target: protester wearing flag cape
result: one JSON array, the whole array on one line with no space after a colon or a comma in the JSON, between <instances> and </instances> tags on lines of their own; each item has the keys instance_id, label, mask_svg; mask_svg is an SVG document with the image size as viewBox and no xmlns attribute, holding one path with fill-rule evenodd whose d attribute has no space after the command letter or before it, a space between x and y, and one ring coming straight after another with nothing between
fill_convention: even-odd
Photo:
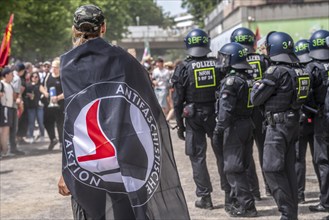
<instances>
[{"instance_id":1,"label":"protester wearing flag cape","mask_svg":"<svg viewBox=\"0 0 329 220\"><path fill-rule=\"evenodd\" d=\"M60 195L72 195L72 203L74 219L190 219L183 191L180 182L173 154L169 130L163 114L155 96L147 73L137 60L121 48L109 44L100 38L106 31L103 12L96 6L92 5L86 5L78 8L74 15L73 37L74 49L61 56L61 77L65 100L65 112L63 154L63 175L58 184Z\"/></svg>"}]
</instances>

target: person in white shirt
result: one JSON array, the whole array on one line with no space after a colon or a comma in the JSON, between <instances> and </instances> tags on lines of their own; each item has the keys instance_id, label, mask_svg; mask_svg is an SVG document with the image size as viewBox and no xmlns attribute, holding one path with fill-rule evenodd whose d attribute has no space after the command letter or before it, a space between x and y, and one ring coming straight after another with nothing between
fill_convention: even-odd
<instances>
[{"instance_id":1,"label":"person in white shirt","mask_svg":"<svg viewBox=\"0 0 329 220\"><path fill-rule=\"evenodd\" d=\"M1 83L3 87L3 91L0 101L1 99L0 126L0 156L7 156L8 154L8 143L10 127L12 127L13 122L14 92L11 82L13 79L13 73L11 69L7 67L2 70L1 75L3 79Z\"/></svg>"},{"instance_id":2,"label":"person in white shirt","mask_svg":"<svg viewBox=\"0 0 329 220\"><path fill-rule=\"evenodd\" d=\"M168 69L164 68L164 61L161 57L156 60L156 67L153 71L152 76L152 82L154 86L154 90L159 103L165 115L166 115L168 111L168 107L167 98L169 89L170 73Z\"/></svg>"},{"instance_id":3,"label":"person in white shirt","mask_svg":"<svg viewBox=\"0 0 329 220\"><path fill-rule=\"evenodd\" d=\"M40 82L42 85L44 82L44 80L48 74L49 72L50 74L51 63L48 61L47 61L43 63L41 70L44 70L39 72Z\"/></svg>"}]
</instances>

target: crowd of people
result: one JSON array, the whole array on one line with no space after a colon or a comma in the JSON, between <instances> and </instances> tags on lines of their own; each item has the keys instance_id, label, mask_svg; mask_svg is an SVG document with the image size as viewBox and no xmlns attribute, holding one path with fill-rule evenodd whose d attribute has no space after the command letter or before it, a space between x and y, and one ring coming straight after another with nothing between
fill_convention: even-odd
<instances>
[{"instance_id":1,"label":"crowd of people","mask_svg":"<svg viewBox=\"0 0 329 220\"><path fill-rule=\"evenodd\" d=\"M171 79L173 75L175 67L182 62L181 60L171 61L165 61L161 56L154 60L152 56L147 56L142 58L141 63L148 72L154 88L155 93L159 103L166 117L167 122L169 122L175 118L174 113L173 102L172 97L173 89Z\"/></svg>"},{"instance_id":2,"label":"crowd of people","mask_svg":"<svg viewBox=\"0 0 329 220\"><path fill-rule=\"evenodd\" d=\"M55 58L52 62L46 61L42 63L33 64L29 62L17 62L2 69L1 74L1 85L0 89L1 105L1 120L0 124L1 136L1 156L5 157L12 155L24 155L24 151L18 150L17 145L22 144L32 144L38 142L43 142L47 141L45 134L46 129L49 139L49 144L48 149L52 150L58 142L62 143L63 122L64 118L63 111L64 107L59 70L59 58ZM55 133L55 127L57 127L58 140Z\"/></svg>"}]
</instances>

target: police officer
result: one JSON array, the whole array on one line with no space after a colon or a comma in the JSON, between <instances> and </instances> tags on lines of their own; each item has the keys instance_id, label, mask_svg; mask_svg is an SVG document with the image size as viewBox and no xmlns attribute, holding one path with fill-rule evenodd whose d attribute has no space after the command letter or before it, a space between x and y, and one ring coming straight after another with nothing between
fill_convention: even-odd
<instances>
[{"instance_id":1,"label":"police officer","mask_svg":"<svg viewBox=\"0 0 329 220\"><path fill-rule=\"evenodd\" d=\"M329 129L329 87L328 87L325 101L324 114L325 118L324 123L324 127L327 129Z\"/></svg>"},{"instance_id":2,"label":"police officer","mask_svg":"<svg viewBox=\"0 0 329 220\"><path fill-rule=\"evenodd\" d=\"M298 203L305 203L305 197L304 193L305 189L305 183L306 163L305 159L306 155L307 145L309 144L312 157L313 159L314 151L314 146L313 142L314 128L313 118L314 118L315 111L311 97L310 96L307 105L303 105L300 117L300 126L299 131L298 140L296 144L296 162L295 166L297 177L298 201ZM298 58L300 66L304 69L308 63L312 61L309 55L309 42L305 39L301 39L295 43L294 51ZM319 174L317 166L312 159L314 169L319 181Z\"/></svg>"},{"instance_id":3,"label":"police officer","mask_svg":"<svg viewBox=\"0 0 329 220\"><path fill-rule=\"evenodd\" d=\"M234 30L231 35L231 42L235 42L239 43L243 46L248 49L247 61L251 66L253 70L250 72L252 77L256 80L262 79L264 73L269 65L269 61L262 55L255 53L254 44L255 46L255 35L250 29L243 27ZM256 106L253 110L252 119L254 123L255 127L253 130L253 137L257 146L260 165L262 168L263 156L263 150L265 138L265 132L263 128L263 124L265 120L265 118L260 108ZM256 173L254 160L252 156L250 163L250 167L248 169L248 177L250 185L250 188L256 200L260 200L261 199L260 195L258 178ZM270 194L268 186L264 177L266 195Z\"/></svg>"},{"instance_id":4,"label":"police officer","mask_svg":"<svg viewBox=\"0 0 329 220\"><path fill-rule=\"evenodd\" d=\"M292 38L288 34L281 32L270 32L266 38L266 45L267 53L270 57L271 65L266 71L262 80L255 82L252 90L251 97L252 102L255 106L264 105L265 116L268 124L265 137L263 161L263 169L266 179L281 214L281 220L289 219L290 220L297 219L298 211L297 188L296 189L297 181L295 169L295 144L298 138L299 124L299 112L301 104L306 102L310 85L310 76L300 68L294 66L299 61L294 52L294 44Z\"/></svg>"},{"instance_id":5,"label":"police officer","mask_svg":"<svg viewBox=\"0 0 329 220\"><path fill-rule=\"evenodd\" d=\"M329 129L329 88L328 86L325 102L324 113L325 117L324 124L325 122L324 126L328 131ZM329 47L329 39L327 36L326 40L327 38L327 44ZM329 218L329 214L328 216L324 218L324 219L328 220Z\"/></svg>"},{"instance_id":6,"label":"police officer","mask_svg":"<svg viewBox=\"0 0 329 220\"><path fill-rule=\"evenodd\" d=\"M308 72L309 70L311 74L313 83L313 98L318 111L314 118L314 158L319 170L320 176L320 203L313 206L309 206L310 211L319 212L328 212L329 210L329 137L329 130L324 127L324 119L323 115L326 94L328 86L329 58L329 47L326 43L326 38L329 37L329 31L325 30L318 30L311 35L309 47L310 51L309 56L314 60L307 65Z\"/></svg>"},{"instance_id":7,"label":"police officer","mask_svg":"<svg viewBox=\"0 0 329 220\"><path fill-rule=\"evenodd\" d=\"M253 108L250 102L250 92L253 82L253 77L246 71L252 67L246 62L247 50L240 44L233 42L225 45L221 48L218 54L219 63L227 74L221 85L219 95L219 106L216 126L213 139L216 139L218 134L223 134L223 145L224 171L232 190L231 192L236 199L239 205L231 207L229 214L233 217L253 217L257 215L254 198L250 190L248 181L244 181L247 179L247 170L252 157L252 148L253 142L252 135L253 125L251 117Z\"/></svg>"},{"instance_id":8,"label":"police officer","mask_svg":"<svg viewBox=\"0 0 329 220\"><path fill-rule=\"evenodd\" d=\"M173 98L175 114L178 128L177 134L180 139L185 140L185 152L189 157L192 165L193 173L193 178L196 185L196 196L202 198L194 203L197 208L212 209L213 206L211 198L212 186L206 163L206 150L207 146L206 135L211 139L215 125L215 91L222 77L217 66L215 58L208 58L207 54L212 51L209 49L210 43L210 39L206 33L200 29L194 29L187 34L185 39L186 49L188 56L181 64L176 67L172 80L174 89ZM212 145L217 161L218 169L221 176L221 181L222 187L229 191L230 189L227 182L223 182L224 175L221 170L220 155L219 149ZM186 129L186 139L184 135Z\"/></svg>"}]
</instances>

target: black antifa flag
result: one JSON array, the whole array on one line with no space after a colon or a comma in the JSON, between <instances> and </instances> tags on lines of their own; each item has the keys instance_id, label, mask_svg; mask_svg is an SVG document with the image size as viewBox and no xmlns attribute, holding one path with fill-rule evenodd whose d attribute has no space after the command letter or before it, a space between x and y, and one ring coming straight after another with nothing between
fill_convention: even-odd
<instances>
[{"instance_id":1,"label":"black antifa flag","mask_svg":"<svg viewBox=\"0 0 329 220\"><path fill-rule=\"evenodd\" d=\"M93 218L115 218L119 217L124 219L131 218L128 211L132 209L136 219L190 219L183 191L181 186L173 154L172 145L168 127L152 88L148 74L136 59L122 49L111 45L100 38L96 38L85 43L64 54L61 58L61 77L65 100L65 112L63 154L63 175L66 183L73 197L82 208ZM129 198L127 205L122 205L124 200L117 199L118 195ZM114 216L106 216L108 210L112 210Z\"/></svg>"}]
</instances>

